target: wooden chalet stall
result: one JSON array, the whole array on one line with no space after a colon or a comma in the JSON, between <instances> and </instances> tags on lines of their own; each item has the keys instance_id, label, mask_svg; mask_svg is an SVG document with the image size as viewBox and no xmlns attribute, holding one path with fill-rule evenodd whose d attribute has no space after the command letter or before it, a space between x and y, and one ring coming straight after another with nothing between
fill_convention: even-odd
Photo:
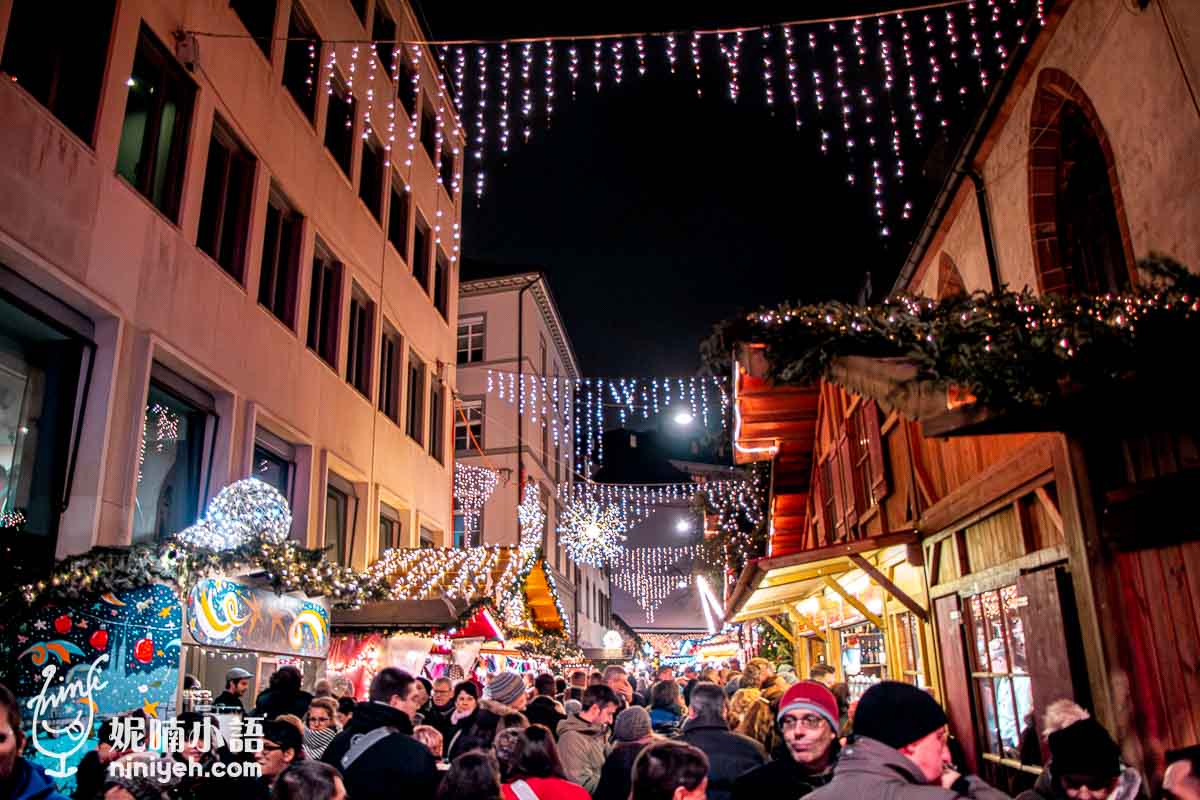
<instances>
[{"instance_id":1,"label":"wooden chalet stall","mask_svg":"<svg viewBox=\"0 0 1200 800\"><path fill-rule=\"evenodd\" d=\"M1045 761L1036 736L1042 712L1051 701L1066 697L1090 706L1092 695L1081 627L1095 631L1095 617L1078 614L1075 581L1059 496L1073 490L1062 436L1050 434L1003 434L949 438L932 436L971 418L948 407L970 401L912 380L916 373L901 361L844 358L836 362L830 378L810 387L773 386L767 379L766 352L754 346L742 346L737 358L735 454L739 462L769 458L785 476L791 467L777 460L786 452L791 463L807 463L809 477L774 479L770 501L771 533L768 557L746 566L728 607L730 620L764 619L796 642L797 667L805 672L816 661L830 662L847 681L847 668L860 670L850 687L861 691L875 678L905 680L929 688L948 709L951 729L966 753L966 766L1013 790L1030 784ZM847 629L857 634L858 657L846 658ZM882 658L863 662L861 652L878 653L871 627L877 628ZM772 618L786 612L788 626Z\"/></svg>"}]
</instances>

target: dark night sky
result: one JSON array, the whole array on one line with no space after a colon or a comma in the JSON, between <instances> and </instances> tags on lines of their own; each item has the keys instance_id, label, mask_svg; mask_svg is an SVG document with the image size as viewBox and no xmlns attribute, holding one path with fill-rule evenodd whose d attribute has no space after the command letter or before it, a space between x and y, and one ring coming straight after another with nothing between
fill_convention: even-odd
<instances>
[{"instance_id":1,"label":"dark night sky","mask_svg":"<svg viewBox=\"0 0 1200 800\"><path fill-rule=\"evenodd\" d=\"M622 86L608 85L598 98L585 75L574 103L563 85L551 129L536 129L530 143L512 147L506 161L491 159L485 196L477 207L471 187L464 194L464 257L543 268L548 274L585 373L597 376L692 374L698 365L698 344L716 322L738 312L797 299L853 298L869 269L876 288L889 286L918 226L883 241L870 214L870 190L846 186L844 161L819 153L814 126L796 133L787 103L777 103L774 117L764 104L757 83L745 83L741 102L735 106L723 95L724 75L712 63L704 99L697 99L691 78L641 77L628 67ZM576 19L566 2L545 9L527 4L418 2L434 39L657 30L777 22L827 11L842 14L878 8L879 2L808 2L781 11L778 3L740 2L712 14L697 6L604 4L591 20ZM755 72L757 62L747 59L745 71ZM690 66L681 47L681 65Z\"/></svg>"}]
</instances>

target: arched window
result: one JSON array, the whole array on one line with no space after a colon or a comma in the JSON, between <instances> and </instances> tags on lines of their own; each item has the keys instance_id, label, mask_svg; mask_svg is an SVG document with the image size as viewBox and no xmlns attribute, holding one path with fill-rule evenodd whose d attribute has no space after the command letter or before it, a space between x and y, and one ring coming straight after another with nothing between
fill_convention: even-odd
<instances>
[{"instance_id":1,"label":"arched window","mask_svg":"<svg viewBox=\"0 0 1200 800\"><path fill-rule=\"evenodd\" d=\"M954 261L946 252L940 253L937 286L937 299L942 299L966 292L965 283Z\"/></svg>"},{"instance_id":2,"label":"arched window","mask_svg":"<svg viewBox=\"0 0 1200 800\"><path fill-rule=\"evenodd\" d=\"M1040 292L1066 294L1076 293L1101 294L1129 289L1134 279L1134 263L1112 151L1106 134L1086 94L1066 73L1048 68L1040 73L1031 116L1029 176L1031 226Z\"/></svg>"}]
</instances>

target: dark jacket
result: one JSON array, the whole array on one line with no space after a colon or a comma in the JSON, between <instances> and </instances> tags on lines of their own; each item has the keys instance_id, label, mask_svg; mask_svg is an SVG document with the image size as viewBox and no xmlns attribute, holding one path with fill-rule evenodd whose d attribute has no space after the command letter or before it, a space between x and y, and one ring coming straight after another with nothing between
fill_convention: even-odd
<instances>
[{"instance_id":1,"label":"dark jacket","mask_svg":"<svg viewBox=\"0 0 1200 800\"><path fill-rule=\"evenodd\" d=\"M1067 800L1067 796L1053 776L1053 761L1043 771L1032 788L1018 794L1015 800ZM1115 800L1143 800L1148 796L1143 782L1138 772L1131 768L1124 768L1117 788L1111 797Z\"/></svg>"},{"instance_id":2,"label":"dark jacket","mask_svg":"<svg viewBox=\"0 0 1200 800\"><path fill-rule=\"evenodd\" d=\"M546 726L557 738L557 724L567 717L560 704L551 697L547 696L538 696L528 703L524 713L530 724L540 724Z\"/></svg>"},{"instance_id":3,"label":"dark jacket","mask_svg":"<svg viewBox=\"0 0 1200 800\"><path fill-rule=\"evenodd\" d=\"M734 800L796 800L829 783L834 775L831 767L818 774L809 773L787 753L776 753L774 760L743 775L735 781L732 796Z\"/></svg>"},{"instance_id":4,"label":"dark jacket","mask_svg":"<svg viewBox=\"0 0 1200 800\"><path fill-rule=\"evenodd\" d=\"M272 719L283 714L293 714L303 720L314 696L304 690L294 693L283 693L272 689L268 689L260 693L256 701L253 715Z\"/></svg>"},{"instance_id":5,"label":"dark jacket","mask_svg":"<svg viewBox=\"0 0 1200 800\"><path fill-rule=\"evenodd\" d=\"M245 708L240 697L227 690L217 696L213 701L214 709L231 709L235 711L239 711L244 714Z\"/></svg>"},{"instance_id":6,"label":"dark jacket","mask_svg":"<svg viewBox=\"0 0 1200 800\"><path fill-rule=\"evenodd\" d=\"M684 720L681 709L675 708L668 708L657 706L650 709L649 713L654 733L673 738L678 736L682 730Z\"/></svg>"},{"instance_id":7,"label":"dark jacket","mask_svg":"<svg viewBox=\"0 0 1200 800\"><path fill-rule=\"evenodd\" d=\"M107 767L101 763L98 750L92 750L87 753L79 763L75 777L77 782L71 796L77 800L94 800L102 789L107 776Z\"/></svg>"},{"instance_id":8,"label":"dark jacket","mask_svg":"<svg viewBox=\"0 0 1200 800\"><path fill-rule=\"evenodd\" d=\"M0 785L0 790L8 789L12 792L5 800L67 800L67 797L59 792L54 781L46 776L44 767L34 763L23 757L17 757L9 780L6 785Z\"/></svg>"},{"instance_id":9,"label":"dark jacket","mask_svg":"<svg viewBox=\"0 0 1200 800\"><path fill-rule=\"evenodd\" d=\"M632 768L637 757L651 742L646 741L620 742L609 754L602 767L598 784L593 795L593 800L628 800L631 789Z\"/></svg>"},{"instance_id":10,"label":"dark jacket","mask_svg":"<svg viewBox=\"0 0 1200 800\"><path fill-rule=\"evenodd\" d=\"M707 800L731 800L734 782L743 775L767 762L767 755L761 744L747 736L729 731L726 722L701 722L697 720L690 720L684 725L680 740L703 751L709 760Z\"/></svg>"},{"instance_id":11,"label":"dark jacket","mask_svg":"<svg viewBox=\"0 0 1200 800\"><path fill-rule=\"evenodd\" d=\"M357 800L392 800L401 789L406 800L433 800L439 783L436 761L424 745L412 738L412 723L406 714L386 704L374 702L361 702L356 704L353 715L346 728L330 742L321 760L342 772L347 794ZM350 748L354 737L383 726L394 728L398 732L378 742L360 755L345 771L340 762Z\"/></svg>"},{"instance_id":12,"label":"dark jacket","mask_svg":"<svg viewBox=\"0 0 1200 800\"><path fill-rule=\"evenodd\" d=\"M455 702L451 702L443 706L430 705L428 712L425 717L424 722L438 730L443 736L443 750L447 747L457 727L450 719L455 709Z\"/></svg>"},{"instance_id":13,"label":"dark jacket","mask_svg":"<svg viewBox=\"0 0 1200 800\"><path fill-rule=\"evenodd\" d=\"M1008 796L988 785L975 776L967 776L965 793L927 784L918 766L908 758L895 749L870 738L859 737L843 750L835 767L833 781L808 796L808 800L842 800L846 798L871 798L875 800L951 800L958 797L968 797L974 800L1009 800Z\"/></svg>"},{"instance_id":14,"label":"dark jacket","mask_svg":"<svg viewBox=\"0 0 1200 800\"><path fill-rule=\"evenodd\" d=\"M503 716L510 713L516 713L515 709L488 699L481 699L475 711L469 716L459 721L456 731L451 734L453 741L446 743L446 759L452 760L459 755L473 749L481 749L490 750Z\"/></svg>"}]
</instances>

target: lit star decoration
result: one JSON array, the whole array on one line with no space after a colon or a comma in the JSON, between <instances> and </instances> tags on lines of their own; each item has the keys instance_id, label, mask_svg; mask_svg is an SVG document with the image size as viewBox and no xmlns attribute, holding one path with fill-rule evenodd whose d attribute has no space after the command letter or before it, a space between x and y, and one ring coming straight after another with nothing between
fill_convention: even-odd
<instances>
[{"instance_id":1,"label":"lit star decoration","mask_svg":"<svg viewBox=\"0 0 1200 800\"><path fill-rule=\"evenodd\" d=\"M475 528L475 524L484 505L494 492L498 482L498 475L495 470L485 467L456 462L454 476L454 498L456 506L462 511L467 541L471 541L471 535Z\"/></svg>"},{"instance_id":2,"label":"lit star decoration","mask_svg":"<svg viewBox=\"0 0 1200 800\"><path fill-rule=\"evenodd\" d=\"M579 502L568 505L564 510L557 530L560 542L571 559L578 563L601 567L620 554L625 530L619 510L613 506L602 506L592 498L585 498Z\"/></svg>"}]
</instances>

